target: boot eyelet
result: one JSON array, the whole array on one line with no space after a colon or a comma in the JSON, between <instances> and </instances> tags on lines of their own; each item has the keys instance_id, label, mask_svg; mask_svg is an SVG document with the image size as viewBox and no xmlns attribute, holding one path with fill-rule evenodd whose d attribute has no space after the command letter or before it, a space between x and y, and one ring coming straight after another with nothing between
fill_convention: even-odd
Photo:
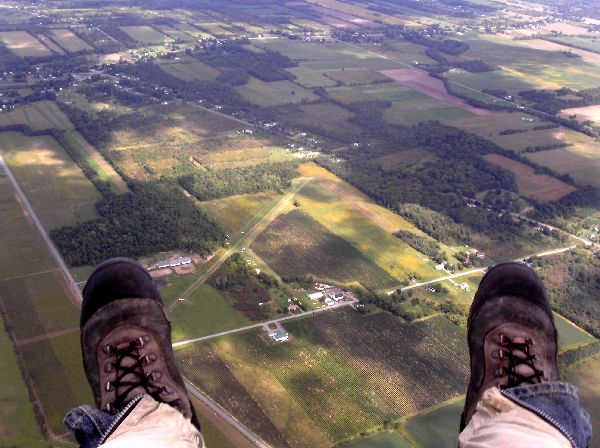
<instances>
[{"instance_id":1,"label":"boot eyelet","mask_svg":"<svg viewBox=\"0 0 600 448\"><path fill-rule=\"evenodd\" d=\"M115 369L115 367L113 363L107 362L109 363L105 363L104 368L104 372L106 373L110 373L114 371Z\"/></svg>"},{"instance_id":2,"label":"boot eyelet","mask_svg":"<svg viewBox=\"0 0 600 448\"><path fill-rule=\"evenodd\" d=\"M105 385L105 391L107 392L111 392L115 389L114 386L111 381L108 381Z\"/></svg>"}]
</instances>

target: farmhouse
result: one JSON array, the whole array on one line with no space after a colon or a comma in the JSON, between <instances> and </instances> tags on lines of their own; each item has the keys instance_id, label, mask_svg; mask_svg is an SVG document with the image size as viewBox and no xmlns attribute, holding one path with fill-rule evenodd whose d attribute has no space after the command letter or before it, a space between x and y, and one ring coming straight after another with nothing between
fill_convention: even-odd
<instances>
[{"instance_id":1,"label":"farmhouse","mask_svg":"<svg viewBox=\"0 0 600 448\"><path fill-rule=\"evenodd\" d=\"M324 296L323 292L317 292L309 294L306 296L311 300L318 300L324 297Z\"/></svg>"},{"instance_id":2,"label":"farmhouse","mask_svg":"<svg viewBox=\"0 0 600 448\"><path fill-rule=\"evenodd\" d=\"M175 267L183 265L191 264L192 262L191 257L179 257L179 258L168 260L164 260L157 263L156 263L155 267L159 268L160 269L168 267Z\"/></svg>"},{"instance_id":3,"label":"farmhouse","mask_svg":"<svg viewBox=\"0 0 600 448\"><path fill-rule=\"evenodd\" d=\"M337 302L338 301L343 300L345 296L343 292L340 289L336 288L330 288L326 290L326 297L333 300Z\"/></svg>"}]
</instances>

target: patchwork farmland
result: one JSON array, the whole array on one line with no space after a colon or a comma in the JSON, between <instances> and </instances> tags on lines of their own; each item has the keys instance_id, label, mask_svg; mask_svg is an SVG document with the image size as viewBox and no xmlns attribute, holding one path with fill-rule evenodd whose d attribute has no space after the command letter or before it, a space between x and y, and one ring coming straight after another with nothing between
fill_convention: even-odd
<instances>
[{"instance_id":1,"label":"patchwork farmland","mask_svg":"<svg viewBox=\"0 0 600 448\"><path fill-rule=\"evenodd\" d=\"M214 399L266 439L273 441L283 433L290 446L313 446L314 440L337 442L382 424L384 420L395 419L461 394L467 367L466 357L456 355L462 353L463 330L441 317L415 324L408 324L385 313L363 316L356 312L338 310L327 315L299 320L285 324L293 339L287 344L279 345L269 342L258 333L249 333L216 341L209 344L188 345L176 351L176 355L186 375ZM246 374L258 368L263 372L258 377L262 387L253 386ZM292 424L278 416L279 412L294 412L298 421ZM388 341L403 341L401 349ZM353 337L357 331L366 337L358 339ZM207 359L207 363L196 363L194 359ZM404 369L406 365L412 365L410 374ZM223 394L224 387L232 394Z\"/></svg>"},{"instance_id":2,"label":"patchwork farmland","mask_svg":"<svg viewBox=\"0 0 600 448\"><path fill-rule=\"evenodd\" d=\"M147 266L170 258L190 257L184 266L151 269L171 319L177 359L187 379L210 400L196 398L207 446L252 446L237 423L273 447L440 447L454 445L468 372L465 331L468 309L487 265L524 257L546 278L556 312L562 369L580 388L597 421L592 383L598 346L596 286L600 270L595 253L600 237L598 87L600 83L597 1L579 2L576 16L565 0L521 1L396 2L389 0L296 0L285 2L182 2L177 8L151 1L120 7L105 1L82 6L70 1L48 0L42 3L0 5L0 150L33 208L29 210L0 171L0 261L0 307L7 331L0 335L1 372L10 388L0 395L0 445L65 446L73 442L60 422L68 407L92 401L80 363L77 301L33 220L34 211L59 248L76 282L83 287L95 263L110 256L135 256ZM316 281L332 284L347 297L336 303L307 297L325 287ZM278 343L259 329L270 319L281 320L288 339ZM216 402L231 418L213 413ZM541 223L522 222L518 215L526 215Z\"/></svg>"}]
</instances>

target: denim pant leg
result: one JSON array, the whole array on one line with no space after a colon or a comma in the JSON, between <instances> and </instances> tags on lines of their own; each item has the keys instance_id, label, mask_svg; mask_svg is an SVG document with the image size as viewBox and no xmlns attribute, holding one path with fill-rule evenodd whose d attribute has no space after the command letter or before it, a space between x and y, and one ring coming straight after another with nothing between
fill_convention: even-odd
<instances>
[{"instance_id":1,"label":"denim pant leg","mask_svg":"<svg viewBox=\"0 0 600 448\"><path fill-rule=\"evenodd\" d=\"M68 412L64 418L64 423L67 428L74 436L81 448L96 448L102 435L106 432L111 424L115 420L116 416L87 405L83 405Z\"/></svg>"},{"instance_id":2,"label":"denim pant leg","mask_svg":"<svg viewBox=\"0 0 600 448\"><path fill-rule=\"evenodd\" d=\"M580 407L577 388L571 384L560 382L549 382L511 388L502 391L503 395L515 403L531 411L554 426L569 439L574 448L587 448L592 436L592 428L589 415L585 410Z\"/></svg>"}]
</instances>

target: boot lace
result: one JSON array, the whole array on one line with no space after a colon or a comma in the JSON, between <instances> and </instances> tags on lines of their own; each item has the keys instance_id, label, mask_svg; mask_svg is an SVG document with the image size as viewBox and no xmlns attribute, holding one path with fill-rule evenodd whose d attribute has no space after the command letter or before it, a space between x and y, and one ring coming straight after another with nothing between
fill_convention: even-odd
<instances>
[{"instance_id":1,"label":"boot lace","mask_svg":"<svg viewBox=\"0 0 600 448\"><path fill-rule=\"evenodd\" d=\"M506 385L501 385L500 388L504 389L518 386L524 383L531 384L537 384L542 382L544 377L544 371L535 366L536 355L530 352L533 340L519 337L511 338L500 334L498 343L501 348L497 352L497 356L500 360L507 361L507 365L500 366L496 372L495 377L507 377L508 381Z\"/></svg>"},{"instance_id":2,"label":"boot lace","mask_svg":"<svg viewBox=\"0 0 600 448\"><path fill-rule=\"evenodd\" d=\"M157 359L155 354L142 354L141 349L149 337L142 337L118 346L107 345L104 349L105 353L114 358L114 362L109 363L107 368L116 370L116 379L106 382L105 387L106 392L115 392L115 399L107 403L106 407L109 412L115 412L123 408L134 397L129 397L130 393L140 386L157 401L176 407L180 406L180 399L165 402L164 395L174 394L171 389L157 381L161 378L161 373L156 371L146 373L144 368Z\"/></svg>"}]
</instances>

